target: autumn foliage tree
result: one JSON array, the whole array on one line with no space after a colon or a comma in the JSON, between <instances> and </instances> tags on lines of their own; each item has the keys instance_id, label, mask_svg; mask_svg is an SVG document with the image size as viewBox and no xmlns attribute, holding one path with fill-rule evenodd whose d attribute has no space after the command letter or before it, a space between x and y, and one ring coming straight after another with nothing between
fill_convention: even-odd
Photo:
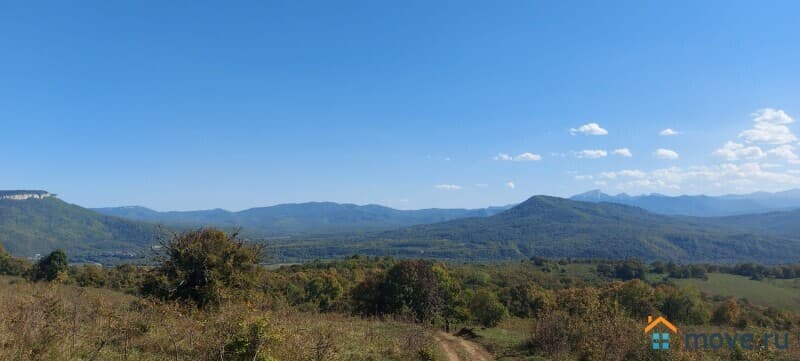
<instances>
[{"instance_id":1,"label":"autumn foliage tree","mask_svg":"<svg viewBox=\"0 0 800 361\"><path fill-rule=\"evenodd\" d=\"M229 234L213 228L206 228L174 235L169 241L164 243L165 256L160 265L152 271L142 285L141 293L164 299L194 303L201 308L218 305L223 301L236 297L241 297L252 288L257 279L257 275L262 269L258 266L263 254L263 246L246 242L238 238L237 233Z\"/></svg>"}]
</instances>

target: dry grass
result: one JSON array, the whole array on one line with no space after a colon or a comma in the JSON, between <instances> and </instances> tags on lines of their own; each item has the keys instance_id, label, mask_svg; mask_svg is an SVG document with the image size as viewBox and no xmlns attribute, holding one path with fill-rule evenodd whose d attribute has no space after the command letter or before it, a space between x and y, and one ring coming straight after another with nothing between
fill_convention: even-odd
<instances>
[{"instance_id":1,"label":"dry grass","mask_svg":"<svg viewBox=\"0 0 800 361\"><path fill-rule=\"evenodd\" d=\"M433 339L429 331L421 327L400 322L368 320L335 314L320 314L270 310L269 302L251 299L249 303L227 304L212 313L172 304L162 304L111 291L44 283L32 284L20 279L2 278L0 282L0 360L215 360L321 360L418 360L421 351L432 349Z\"/></svg>"}]
</instances>

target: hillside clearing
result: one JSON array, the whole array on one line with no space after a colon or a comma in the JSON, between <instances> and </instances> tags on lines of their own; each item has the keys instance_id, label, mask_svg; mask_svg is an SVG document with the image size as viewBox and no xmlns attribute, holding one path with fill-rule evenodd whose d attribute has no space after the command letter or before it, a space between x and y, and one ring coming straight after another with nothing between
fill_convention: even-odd
<instances>
[{"instance_id":1,"label":"hillside clearing","mask_svg":"<svg viewBox=\"0 0 800 361\"><path fill-rule=\"evenodd\" d=\"M743 298L756 305L768 306L795 311L800 311L800 289L796 288L796 283L779 280L752 280L743 276L714 273L709 273L708 280L694 279L675 279L675 283L683 287L691 286L711 295L728 297Z\"/></svg>"}]
</instances>

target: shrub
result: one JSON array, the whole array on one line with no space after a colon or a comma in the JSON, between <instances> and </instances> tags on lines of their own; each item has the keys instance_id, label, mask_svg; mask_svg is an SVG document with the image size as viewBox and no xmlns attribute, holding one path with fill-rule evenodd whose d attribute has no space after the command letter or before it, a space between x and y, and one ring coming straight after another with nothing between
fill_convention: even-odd
<instances>
[{"instance_id":1,"label":"shrub","mask_svg":"<svg viewBox=\"0 0 800 361\"><path fill-rule=\"evenodd\" d=\"M15 258L6 252L1 243L0 244L0 275L4 275L19 276L23 275L28 272L31 266L27 260Z\"/></svg>"},{"instance_id":2,"label":"shrub","mask_svg":"<svg viewBox=\"0 0 800 361\"><path fill-rule=\"evenodd\" d=\"M219 230L207 228L175 235L164 246L166 257L148 276L141 288L142 293L163 299L176 300L193 303L199 307L218 306L222 301L237 297L243 297L253 286L261 269L258 265L261 259L263 247L261 245L249 244L237 238L237 234L229 235Z\"/></svg>"},{"instance_id":3,"label":"shrub","mask_svg":"<svg viewBox=\"0 0 800 361\"><path fill-rule=\"evenodd\" d=\"M495 327L508 315L508 311L505 306L499 302L495 294L485 290L480 290L472 297L469 307L474 319L482 325L486 327Z\"/></svg>"},{"instance_id":4,"label":"shrub","mask_svg":"<svg viewBox=\"0 0 800 361\"><path fill-rule=\"evenodd\" d=\"M67 256L64 251L57 249L45 257L38 261L34 268L31 271L30 278L35 281L47 281L66 280L68 269L68 263Z\"/></svg>"}]
</instances>

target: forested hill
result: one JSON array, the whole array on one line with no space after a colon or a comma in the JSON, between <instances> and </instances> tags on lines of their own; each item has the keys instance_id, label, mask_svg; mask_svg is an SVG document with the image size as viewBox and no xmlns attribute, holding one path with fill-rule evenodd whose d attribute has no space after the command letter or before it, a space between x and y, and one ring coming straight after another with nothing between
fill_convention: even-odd
<instances>
[{"instance_id":1,"label":"forested hill","mask_svg":"<svg viewBox=\"0 0 800 361\"><path fill-rule=\"evenodd\" d=\"M546 196L535 196L513 208L491 217L463 219L433 224L416 226L383 233L378 237L386 244L402 248L405 244L417 247L422 243L436 244L439 250L430 250L427 254L437 254L444 256L495 259L505 259L538 256L548 257L619 258L634 257L651 260L698 261L709 262L756 261L774 263L794 261L800 254L800 243L796 237L775 233L770 234L746 227L733 227L729 223L689 217L673 217L655 214L636 207L610 203L591 203Z\"/></svg>"},{"instance_id":2,"label":"forested hill","mask_svg":"<svg viewBox=\"0 0 800 361\"><path fill-rule=\"evenodd\" d=\"M45 254L59 248L66 250L72 259L83 256L104 254L124 257L133 253L140 252L155 243L155 227L144 223L131 221L116 217L101 214L75 205L69 204L55 197L40 199L12 200L0 200L0 241L10 253L21 256L31 256L36 253Z\"/></svg>"}]
</instances>

